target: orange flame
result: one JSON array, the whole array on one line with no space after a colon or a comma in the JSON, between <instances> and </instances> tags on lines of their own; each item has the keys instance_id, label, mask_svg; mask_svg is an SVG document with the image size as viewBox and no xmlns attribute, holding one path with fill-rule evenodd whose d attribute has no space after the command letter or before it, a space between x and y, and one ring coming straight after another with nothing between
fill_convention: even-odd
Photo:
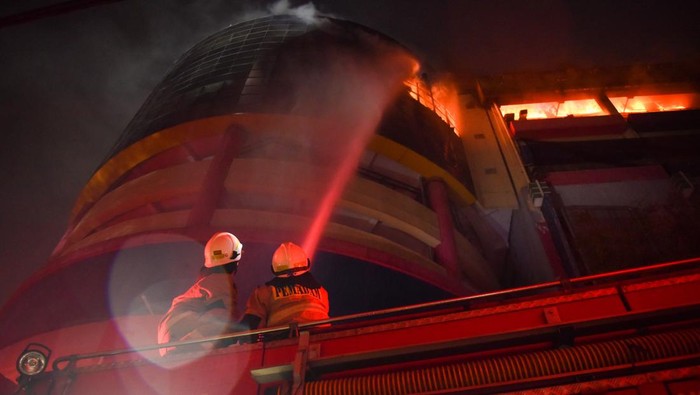
<instances>
[{"instance_id":1,"label":"orange flame","mask_svg":"<svg viewBox=\"0 0 700 395\"><path fill-rule=\"evenodd\" d=\"M527 111L526 119L536 119L559 118L570 116L590 116L609 115L608 111L601 107L597 100L592 99L573 100L505 105L499 106L502 116L512 112L517 118L522 111ZM618 112L624 116L631 113L673 111L700 107L700 94L686 93L682 94L664 94L628 97L624 96L609 97Z\"/></svg>"},{"instance_id":2,"label":"orange flame","mask_svg":"<svg viewBox=\"0 0 700 395\"><path fill-rule=\"evenodd\" d=\"M427 108L431 110L452 128L457 135L459 135L456 125L454 114L459 107L457 93L456 89L450 84L443 82L439 82L435 83L429 88L425 82L416 75L403 82L409 89L410 96Z\"/></svg>"},{"instance_id":3,"label":"orange flame","mask_svg":"<svg viewBox=\"0 0 700 395\"><path fill-rule=\"evenodd\" d=\"M608 115L608 112L603 109L595 99L583 99L579 100L568 100L560 102L524 103L525 104L506 105L500 106L501 115L512 113L518 115L525 110L527 111L527 119L536 119L561 118L571 116L591 116Z\"/></svg>"},{"instance_id":4,"label":"orange flame","mask_svg":"<svg viewBox=\"0 0 700 395\"><path fill-rule=\"evenodd\" d=\"M658 112L682 110L695 107L693 103L700 103L700 94L695 94L688 93L684 94L675 94L653 95L627 97L623 96L617 97L611 97L610 100L616 108L619 113L625 115L632 113L654 112Z\"/></svg>"}]
</instances>

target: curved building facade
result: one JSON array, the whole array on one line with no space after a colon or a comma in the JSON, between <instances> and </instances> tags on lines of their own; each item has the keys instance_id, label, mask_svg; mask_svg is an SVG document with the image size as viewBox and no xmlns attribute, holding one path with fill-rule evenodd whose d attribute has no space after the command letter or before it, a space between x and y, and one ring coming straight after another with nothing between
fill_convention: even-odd
<instances>
[{"instance_id":1,"label":"curved building facade","mask_svg":"<svg viewBox=\"0 0 700 395\"><path fill-rule=\"evenodd\" d=\"M237 280L241 304L254 286L268 279L270 254L281 241L298 242L314 255L314 268L331 293L331 313L335 315L498 289L497 271L478 241L478 231L461 223L455 212L476 202L464 148L452 125L441 117L420 77L420 65L406 49L384 35L353 23L324 17L310 24L291 16L272 16L236 24L203 40L183 56L150 95L77 199L66 232L44 269L30 279L3 311L4 346L32 336L73 327L78 334L101 323L118 327L95 341L106 346L119 345L127 335L115 322L140 318L145 329L155 324L174 297L191 283L201 262L201 247L213 232L224 230L236 234L244 244L244 259ZM143 344L154 340L155 331L134 330ZM97 345L86 341L78 349L93 350ZM30 303L32 315L25 314Z\"/></svg>"}]
</instances>

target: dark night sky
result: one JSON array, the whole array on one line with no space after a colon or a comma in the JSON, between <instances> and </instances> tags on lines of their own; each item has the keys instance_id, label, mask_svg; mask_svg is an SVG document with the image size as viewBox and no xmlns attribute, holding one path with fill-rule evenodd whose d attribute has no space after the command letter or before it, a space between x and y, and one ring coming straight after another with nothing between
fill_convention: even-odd
<instances>
[{"instance_id":1,"label":"dark night sky","mask_svg":"<svg viewBox=\"0 0 700 395\"><path fill-rule=\"evenodd\" d=\"M265 15L267 1L125 0L0 28L0 184L0 304L4 303L20 283L45 262L64 231L71 208L79 192L146 97L180 55L204 37L248 17ZM549 70L569 66L592 66L698 59L700 39L695 15L688 1L601 0L589 1L561 0L394 0L316 1L312 3L320 12L366 25L397 39L440 71L448 71L462 77L522 70ZM1 0L0 18L59 1L33 0L19 1ZM291 2L294 7L308 2Z\"/></svg>"}]
</instances>

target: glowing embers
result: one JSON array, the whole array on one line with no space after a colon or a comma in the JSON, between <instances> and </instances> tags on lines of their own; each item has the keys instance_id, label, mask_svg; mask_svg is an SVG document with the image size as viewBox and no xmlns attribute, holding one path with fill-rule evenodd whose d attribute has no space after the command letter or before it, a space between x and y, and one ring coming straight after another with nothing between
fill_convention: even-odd
<instances>
[{"instance_id":1,"label":"glowing embers","mask_svg":"<svg viewBox=\"0 0 700 395\"><path fill-rule=\"evenodd\" d=\"M446 123L454 130L455 134L459 135L454 117L447 108L446 101L444 96L448 96L451 91L448 87L440 84L434 84L430 87L421 79L417 75L403 82L409 89L410 96L427 108L434 112Z\"/></svg>"},{"instance_id":2,"label":"glowing embers","mask_svg":"<svg viewBox=\"0 0 700 395\"><path fill-rule=\"evenodd\" d=\"M595 116L610 115L607 111L603 109L595 99L581 99L579 100L572 100L534 103L530 103L507 105L500 106L500 111L503 116L510 113L515 115L515 119L538 119L561 118L572 116L582 117L583 116Z\"/></svg>"},{"instance_id":3,"label":"glowing embers","mask_svg":"<svg viewBox=\"0 0 700 395\"><path fill-rule=\"evenodd\" d=\"M624 97L626 96L610 97L610 100L621 115L625 116L631 113L660 112L669 111L675 111L695 108L700 107L700 94L688 93L683 94L666 94Z\"/></svg>"}]
</instances>

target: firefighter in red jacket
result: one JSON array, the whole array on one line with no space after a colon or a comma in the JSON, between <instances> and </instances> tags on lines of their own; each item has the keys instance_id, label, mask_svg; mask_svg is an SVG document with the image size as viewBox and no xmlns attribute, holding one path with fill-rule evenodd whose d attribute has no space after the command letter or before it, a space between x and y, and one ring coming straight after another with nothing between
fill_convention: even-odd
<instances>
[{"instance_id":1,"label":"firefighter in red jacket","mask_svg":"<svg viewBox=\"0 0 700 395\"><path fill-rule=\"evenodd\" d=\"M252 329L324 320L329 318L329 300L327 291L321 286L310 272L311 263L303 249L294 243L287 242L280 245L272 256L272 271L275 277L263 285L257 287L249 297L244 315L241 321L242 326Z\"/></svg>"},{"instance_id":2,"label":"firefighter in red jacket","mask_svg":"<svg viewBox=\"0 0 700 395\"><path fill-rule=\"evenodd\" d=\"M219 335L227 331L230 324L236 317L237 290L234 279L242 253L242 244L233 234L225 232L214 233L205 246L204 251L204 264L200 271L199 280L184 293L174 298L171 307L161 320L158 327L158 344L176 341L194 340L206 337ZM214 344L204 343L183 347L178 347L178 351L188 351L213 348ZM164 348L160 349L161 356L171 352L175 348Z\"/></svg>"}]
</instances>

